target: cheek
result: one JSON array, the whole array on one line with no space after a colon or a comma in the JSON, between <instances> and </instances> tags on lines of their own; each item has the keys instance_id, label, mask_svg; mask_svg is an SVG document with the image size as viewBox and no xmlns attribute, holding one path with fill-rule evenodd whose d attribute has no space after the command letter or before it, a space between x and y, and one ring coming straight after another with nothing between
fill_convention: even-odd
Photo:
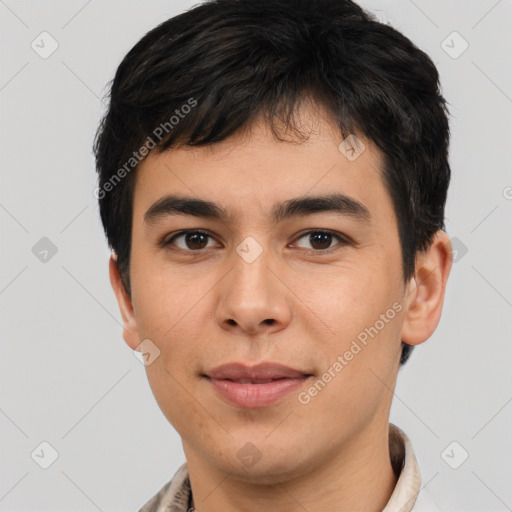
<instances>
[{"instance_id":1,"label":"cheek","mask_svg":"<svg viewBox=\"0 0 512 512\"><path fill-rule=\"evenodd\" d=\"M329 339L333 341L333 348L342 348L339 344L348 338L352 338L379 319L379 315L386 312L399 297L399 288L396 283L393 269L367 264L359 266L354 265L350 268L336 268L326 276L317 275L306 280L302 279L302 290L301 297L317 316L317 324L320 320L330 328L330 334Z\"/></svg>"},{"instance_id":2,"label":"cheek","mask_svg":"<svg viewBox=\"0 0 512 512\"><path fill-rule=\"evenodd\" d=\"M199 284L184 277L183 273L164 264L156 264L147 256L134 255L132 265L132 286L134 311L140 332L151 338L151 336L165 339L173 334L176 329L184 328L187 323L188 314L193 313L194 306L205 293Z\"/></svg>"},{"instance_id":3,"label":"cheek","mask_svg":"<svg viewBox=\"0 0 512 512\"><path fill-rule=\"evenodd\" d=\"M332 329L328 336L323 336L320 345L323 353L322 362L325 372L329 367L336 376L328 385L332 390L339 389L341 397L345 396L351 407L358 407L359 400L354 401L346 397L360 397L361 403L365 403L365 394L369 396L377 392L375 385L382 389L382 384L378 384L378 376L386 381L395 367L397 351L400 344L400 332L403 319L403 306L400 268L396 269L377 265L371 272L352 273L331 282L328 288L316 287L310 296L311 308L318 312L320 319ZM334 366L340 355L342 370L339 365ZM322 291L329 290L329 294Z\"/></svg>"},{"instance_id":4,"label":"cheek","mask_svg":"<svg viewBox=\"0 0 512 512\"><path fill-rule=\"evenodd\" d=\"M164 368L182 381L196 371L198 358L203 356L212 343L208 335L211 331L212 297L208 292L215 284L214 279L199 279L168 268L157 268L147 265L145 269L143 265L132 282L134 305L134 311L140 335L153 341L160 350L160 354L153 365L162 367L162 372L157 373L148 367L148 379L166 379L171 387L179 386L169 376Z\"/></svg>"},{"instance_id":5,"label":"cheek","mask_svg":"<svg viewBox=\"0 0 512 512\"><path fill-rule=\"evenodd\" d=\"M160 363L159 358L151 365L146 367L147 377L150 386L155 399L160 409L168 421L182 437L187 435L191 424L195 425L195 429L203 435L208 435L209 427L199 428L205 423L205 416L204 411L200 406L198 401L194 399L194 395L187 391L188 387L187 382L182 375L178 373L172 368L168 368L166 364Z\"/></svg>"}]
</instances>

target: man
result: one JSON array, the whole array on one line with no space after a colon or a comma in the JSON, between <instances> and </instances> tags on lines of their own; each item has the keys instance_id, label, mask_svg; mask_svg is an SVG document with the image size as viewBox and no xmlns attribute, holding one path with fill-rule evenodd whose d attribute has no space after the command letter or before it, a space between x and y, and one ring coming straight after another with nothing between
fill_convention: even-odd
<instances>
[{"instance_id":1,"label":"man","mask_svg":"<svg viewBox=\"0 0 512 512\"><path fill-rule=\"evenodd\" d=\"M452 258L450 241L444 230L444 209L450 176L448 158L449 124L435 66L427 56L393 28L379 23L350 0L212 0L169 20L149 32L124 58L112 83L110 104L95 141L100 212L111 249L110 276L123 319L125 343L143 353L150 386L162 411L181 437L187 464L140 510L219 512L268 510L283 511L421 511L424 499L418 465L406 434L388 421L399 365L405 363L413 347L429 339L439 322Z\"/></svg>"}]
</instances>

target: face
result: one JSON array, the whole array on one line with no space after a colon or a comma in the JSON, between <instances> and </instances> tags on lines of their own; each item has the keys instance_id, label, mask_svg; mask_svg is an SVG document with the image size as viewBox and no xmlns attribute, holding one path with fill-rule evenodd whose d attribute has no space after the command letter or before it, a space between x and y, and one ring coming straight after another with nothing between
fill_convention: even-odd
<instances>
[{"instance_id":1,"label":"face","mask_svg":"<svg viewBox=\"0 0 512 512\"><path fill-rule=\"evenodd\" d=\"M172 150L158 155L152 152L137 171L134 199L131 263L131 301L124 304L125 340L135 350L144 339L153 360L146 368L149 383L163 413L181 436L187 460L196 460L217 470L262 483L270 473L276 478L305 473L348 447L360 435L387 423L392 393L398 367L406 315L411 299L410 288L403 283L398 228L391 200L380 174L381 154L364 138L365 149L355 160L339 149L342 139L334 127L305 110L302 114L313 130L306 143L276 142L265 124L257 122L248 133L208 147ZM216 203L219 211L192 203L165 201L167 195ZM225 373L217 368L229 363L240 363L246 374ZM259 365L263 362L284 365L296 373ZM311 197L335 196L334 201L303 201Z\"/></svg>"}]
</instances>

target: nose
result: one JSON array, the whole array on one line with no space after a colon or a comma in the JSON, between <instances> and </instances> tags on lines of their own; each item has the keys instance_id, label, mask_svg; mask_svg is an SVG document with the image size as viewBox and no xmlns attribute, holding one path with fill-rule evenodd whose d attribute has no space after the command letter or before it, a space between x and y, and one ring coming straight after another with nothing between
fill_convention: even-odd
<instances>
[{"instance_id":1,"label":"nose","mask_svg":"<svg viewBox=\"0 0 512 512\"><path fill-rule=\"evenodd\" d=\"M218 324L224 329L241 334L249 334L254 335L278 331L286 327L291 319L291 312L290 303L292 295L283 283L284 279L279 274L279 266L277 262L273 261L268 250L264 250L256 260L251 262L246 261L235 252L232 269L220 283L217 289L218 293L216 316Z\"/></svg>"}]
</instances>

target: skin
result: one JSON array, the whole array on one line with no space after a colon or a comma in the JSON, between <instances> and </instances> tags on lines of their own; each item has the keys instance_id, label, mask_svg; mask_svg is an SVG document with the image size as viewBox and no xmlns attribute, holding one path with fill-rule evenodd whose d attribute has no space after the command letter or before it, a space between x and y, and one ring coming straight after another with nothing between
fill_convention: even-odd
<instances>
[{"instance_id":1,"label":"skin","mask_svg":"<svg viewBox=\"0 0 512 512\"><path fill-rule=\"evenodd\" d=\"M134 198L131 263L131 298L122 287L114 254L110 261L110 276L124 322L124 340L135 351L143 339L151 339L161 353L146 369L149 382L161 410L180 435L189 470L195 509L200 512L260 511L263 504L266 511L382 511L398 481L391 467L388 443L390 405L399 367L402 340L414 346L427 340L438 325L453 255L448 234L439 230L427 252L418 253L415 276L407 283L403 283L397 223L390 197L379 173L383 158L371 142L362 138L367 148L354 162L349 160L337 149L343 138L318 107L303 107L298 114L310 137L305 143L275 141L267 125L259 119L247 132L208 147L174 149L161 154L151 153L137 170ZM200 374L220 364L239 361L251 365L270 360L320 376L346 351L359 333L373 324L398 301L403 308L307 405L299 402L297 394L311 387L312 379L274 405L259 409L241 409L224 402ZM339 191L363 203L371 213L371 223L329 212L288 219L276 224L269 219L272 205L291 198ZM150 226L144 224L143 214L160 198L171 193L215 201L234 214L229 222L173 214ZM183 236L165 249L157 241L186 229L206 229L213 237L188 246ZM303 232L327 228L349 237L351 242L327 241L329 252ZM248 235L257 240L264 252L249 264L234 250ZM236 453L249 442L256 446L262 458L250 468L243 464Z\"/></svg>"}]
</instances>

